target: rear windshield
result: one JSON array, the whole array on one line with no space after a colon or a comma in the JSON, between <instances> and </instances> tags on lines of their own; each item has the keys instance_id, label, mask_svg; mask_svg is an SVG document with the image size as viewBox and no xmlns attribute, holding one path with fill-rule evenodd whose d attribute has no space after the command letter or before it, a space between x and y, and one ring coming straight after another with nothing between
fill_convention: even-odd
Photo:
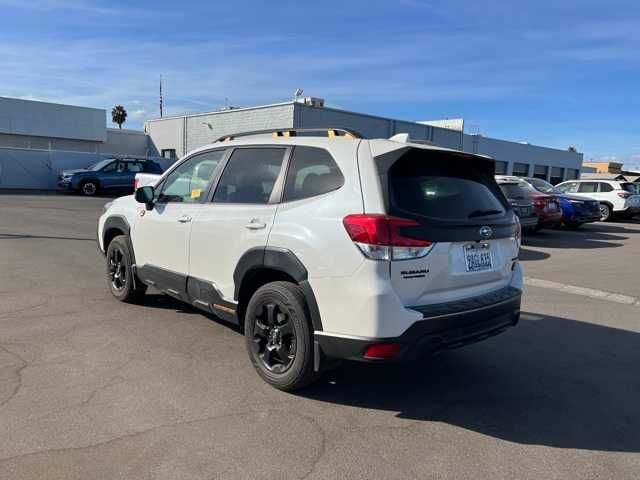
<instances>
[{"instance_id":1,"label":"rear windshield","mask_svg":"<svg viewBox=\"0 0 640 480\"><path fill-rule=\"evenodd\" d=\"M392 213L406 213L431 218L447 220L464 220L505 214L507 205L493 177L493 169L481 163L485 161L450 155L427 153L417 150L412 150L398 159L388 171L389 189L389 199Z\"/></svg>"},{"instance_id":2,"label":"rear windshield","mask_svg":"<svg viewBox=\"0 0 640 480\"><path fill-rule=\"evenodd\" d=\"M640 185L637 185L633 183L621 183L621 188L629 192L634 193L639 193L640 191Z\"/></svg>"},{"instance_id":3,"label":"rear windshield","mask_svg":"<svg viewBox=\"0 0 640 480\"><path fill-rule=\"evenodd\" d=\"M526 199L528 195L524 188L522 188L519 184L513 183L507 183L503 184L499 184L500 189L501 189L507 198L516 199Z\"/></svg>"}]
</instances>

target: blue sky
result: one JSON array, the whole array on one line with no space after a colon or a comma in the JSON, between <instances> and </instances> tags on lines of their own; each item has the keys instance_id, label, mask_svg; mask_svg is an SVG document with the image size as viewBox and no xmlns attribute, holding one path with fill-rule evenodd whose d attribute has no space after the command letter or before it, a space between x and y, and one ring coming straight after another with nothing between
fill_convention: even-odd
<instances>
[{"instance_id":1,"label":"blue sky","mask_svg":"<svg viewBox=\"0 0 640 480\"><path fill-rule=\"evenodd\" d=\"M467 132L562 148L574 145L589 158L616 158L640 169L640 1L520 1L360 0L339 2L269 1L182 1L0 0L0 95L108 108L119 102L129 110L128 128L140 128L144 119L157 117L158 76L163 74L166 113L209 111L224 105L226 97L232 105L245 106L289 100L297 87L304 88L305 94L323 97L330 106L411 120L465 117Z\"/></svg>"}]
</instances>

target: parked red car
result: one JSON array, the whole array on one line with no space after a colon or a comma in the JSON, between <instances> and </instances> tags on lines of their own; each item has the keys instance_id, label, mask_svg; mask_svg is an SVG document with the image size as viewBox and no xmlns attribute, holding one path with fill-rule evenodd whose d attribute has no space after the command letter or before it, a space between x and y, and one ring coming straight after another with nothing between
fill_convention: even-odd
<instances>
[{"instance_id":1,"label":"parked red car","mask_svg":"<svg viewBox=\"0 0 640 480\"><path fill-rule=\"evenodd\" d=\"M562 212L559 198L553 195L545 194L534 189L530 184L515 176L506 176L498 175L496 178L497 183L517 183L519 187L526 191L530 200L533 202L534 209L538 216L538 224L533 228L537 231L543 228L553 228L561 225L562 221Z\"/></svg>"}]
</instances>

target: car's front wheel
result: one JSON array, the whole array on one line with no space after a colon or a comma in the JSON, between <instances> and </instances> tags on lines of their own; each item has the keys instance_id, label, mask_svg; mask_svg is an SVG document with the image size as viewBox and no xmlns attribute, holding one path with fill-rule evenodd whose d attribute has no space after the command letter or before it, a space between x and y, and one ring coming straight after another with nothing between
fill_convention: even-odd
<instances>
[{"instance_id":1,"label":"car's front wheel","mask_svg":"<svg viewBox=\"0 0 640 480\"><path fill-rule=\"evenodd\" d=\"M92 180L87 180L89 181L84 181L81 185L80 190L83 195L88 196L95 196L98 191L98 183Z\"/></svg>"},{"instance_id":2,"label":"car's front wheel","mask_svg":"<svg viewBox=\"0 0 640 480\"><path fill-rule=\"evenodd\" d=\"M147 290L147 286L134 278L134 272L132 266L132 255L129 249L125 235L121 235L114 238L109 244L106 255L106 274L109 287L111 292L115 298L123 302L132 303L139 302Z\"/></svg>"},{"instance_id":3,"label":"car's front wheel","mask_svg":"<svg viewBox=\"0 0 640 480\"><path fill-rule=\"evenodd\" d=\"M281 390L290 391L302 388L316 379L313 362L313 353L312 330L304 296L300 287L292 283L279 281L267 284L258 289L251 298L247 307L244 326L247 349L252 362L257 372L267 383Z\"/></svg>"}]
</instances>

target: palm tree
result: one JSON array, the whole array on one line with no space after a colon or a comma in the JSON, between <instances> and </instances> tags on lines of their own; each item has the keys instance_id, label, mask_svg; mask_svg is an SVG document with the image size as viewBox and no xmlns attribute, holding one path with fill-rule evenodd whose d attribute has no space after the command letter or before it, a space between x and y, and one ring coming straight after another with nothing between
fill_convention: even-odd
<instances>
[{"instance_id":1,"label":"palm tree","mask_svg":"<svg viewBox=\"0 0 640 480\"><path fill-rule=\"evenodd\" d=\"M112 110L112 119L113 123L117 123L118 124L120 129L122 128L122 124L125 123L127 116L127 112L124 107L120 105L116 105Z\"/></svg>"}]
</instances>

